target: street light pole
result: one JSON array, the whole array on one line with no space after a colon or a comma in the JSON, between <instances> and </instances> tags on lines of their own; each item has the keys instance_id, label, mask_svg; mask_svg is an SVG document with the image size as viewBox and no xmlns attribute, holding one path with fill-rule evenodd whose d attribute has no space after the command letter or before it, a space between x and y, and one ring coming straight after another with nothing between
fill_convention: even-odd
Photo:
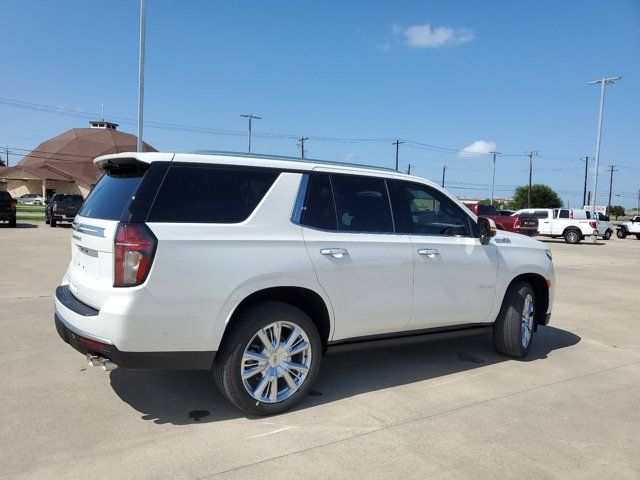
<instances>
[{"instance_id":1,"label":"street light pole","mask_svg":"<svg viewBox=\"0 0 640 480\"><path fill-rule=\"evenodd\" d=\"M145 48L146 13L146 0L140 0L140 19L139 42L139 73L138 96L138 117L137 140L137 152L143 152L143 112L144 90L144 70Z\"/></svg>"},{"instance_id":2,"label":"street light pole","mask_svg":"<svg viewBox=\"0 0 640 480\"><path fill-rule=\"evenodd\" d=\"M490 153L494 154L493 155L493 174L492 178L491 199L491 205L493 205L494 199L495 178L496 166L496 157L499 152L494 151Z\"/></svg>"},{"instance_id":3,"label":"street light pole","mask_svg":"<svg viewBox=\"0 0 640 480\"><path fill-rule=\"evenodd\" d=\"M595 208L597 201L597 189L601 142L605 91L605 86L612 84L617 80L621 79L621 77L603 77L599 80L588 82L588 85L601 84L600 102L598 122L597 141L596 145L595 162L594 184L593 191L592 201L590 205L591 209L592 218L595 218Z\"/></svg>"},{"instance_id":4,"label":"street light pole","mask_svg":"<svg viewBox=\"0 0 640 480\"><path fill-rule=\"evenodd\" d=\"M531 151L526 154L529 158L529 174L528 195L528 208L532 208L532 158L539 155L539 152L533 151Z\"/></svg>"},{"instance_id":5,"label":"street light pole","mask_svg":"<svg viewBox=\"0 0 640 480\"><path fill-rule=\"evenodd\" d=\"M242 114L239 116L246 118L248 118L248 153L251 153L251 149L252 129L252 120L255 119L259 120L263 118L252 114Z\"/></svg>"}]
</instances>

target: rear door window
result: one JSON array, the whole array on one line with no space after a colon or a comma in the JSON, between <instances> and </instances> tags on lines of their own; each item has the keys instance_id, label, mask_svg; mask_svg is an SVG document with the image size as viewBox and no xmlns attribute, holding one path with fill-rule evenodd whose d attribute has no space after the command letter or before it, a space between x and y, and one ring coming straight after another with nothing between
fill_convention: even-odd
<instances>
[{"instance_id":1,"label":"rear door window","mask_svg":"<svg viewBox=\"0 0 640 480\"><path fill-rule=\"evenodd\" d=\"M143 177L148 166L137 164L113 168L103 176L91 192L78 215L90 218L109 220L120 220Z\"/></svg>"},{"instance_id":2,"label":"rear door window","mask_svg":"<svg viewBox=\"0 0 640 480\"><path fill-rule=\"evenodd\" d=\"M394 227L385 180L380 178L343 175L334 175L332 178L337 214L338 227L339 231L356 232L385 233L394 233Z\"/></svg>"},{"instance_id":3,"label":"rear door window","mask_svg":"<svg viewBox=\"0 0 640 480\"><path fill-rule=\"evenodd\" d=\"M311 174L300 221L301 225L327 230L337 230L337 219L330 177L328 174Z\"/></svg>"},{"instance_id":4,"label":"rear door window","mask_svg":"<svg viewBox=\"0 0 640 480\"><path fill-rule=\"evenodd\" d=\"M194 223L238 223L247 219L279 175L279 170L238 167L210 166L187 164L174 164L169 169L151 209L147 220L151 222Z\"/></svg>"}]
</instances>

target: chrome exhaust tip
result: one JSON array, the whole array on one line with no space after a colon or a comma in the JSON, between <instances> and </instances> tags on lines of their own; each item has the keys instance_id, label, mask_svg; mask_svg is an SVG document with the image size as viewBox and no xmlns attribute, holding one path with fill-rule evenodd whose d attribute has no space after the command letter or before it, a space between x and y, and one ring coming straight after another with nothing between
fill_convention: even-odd
<instances>
[{"instance_id":1,"label":"chrome exhaust tip","mask_svg":"<svg viewBox=\"0 0 640 480\"><path fill-rule=\"evenodd\" d=\"M86 353L87 362L88 366L95 367L95 366L99 366L103 364L104 358L98 356L90 353Z\"/></svg>"},{"instance_id":2,"label":"chrome exhaust tip","mask_svg":"<svg viewBox=\"0 0 640 480\"><path fill-rule=\"evenodd\" d=\"M112 371L118 368L118 365L112 362L112 361L108 359L104 359L102 363L101 368L103 371L108 372Z\"/></svg>"}]
</instances>

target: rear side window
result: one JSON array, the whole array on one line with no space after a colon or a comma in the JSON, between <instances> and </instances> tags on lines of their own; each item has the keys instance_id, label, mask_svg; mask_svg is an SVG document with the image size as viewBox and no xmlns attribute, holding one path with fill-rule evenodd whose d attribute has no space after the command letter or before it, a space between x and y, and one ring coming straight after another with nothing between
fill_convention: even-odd
<instances>
[{"instance_id":1,"label":"rear side window","mask_svg":"<svg viewBox=\"0 0 640 480\"><path fill-rule=\"evenodd\" d=\"M186 165L172 165L169 169L151 209L147 220L151 222L196 223L238 223L247 219L279 175L280 171L263 169L233 168Z\"/></svg>"},{"instance_id":2,"label":"rear side window","mask_svg":"<svg viewBox=\"0 0 640 480\"><path fill-rule=\"evenodd\" d=\"M304 205L300 221L301 225L327 230L337 230L337 220L330 178L329 174L311 174Z\"/></svg>"},{"instance_id":3,"label":"rear side window","mask_svg":"<svg viewBox=\"0 0 640 480\"><path fill-rule=\"evenodd\" d=\"M570 217L569 212L570 214L569 210L564 209L560 209L562 210L559 210L558 218L562 218L567 219Z\"/></svg>"},{"instance_id":4,"label":"rear side window","mask_svg":"<svg viewBox=\"0 0 640 480\"><path fill-rule=\"evenodd\" d=\"M490 205L478 204L477 209L477 215L481 216L486 215L494 216L498 215L497 211L495 207L496 206Z\"/></svg>"},{"instance_id":5,"label":"rear side window","mask_svg":"<svg viewBox=\"0 0 640 480\"><path fill-rule=\"evenodd\" d=\"M11 198L9 193L4 191L0 191L0 200L10 200L10 198Z\"/></svg>"},{"instance_id":6,"label":"rear side window","mask_svg":"<svg viewBox=\"0 0 640 480\"><path fill-rule=\"evenodd\" d=\"M337 212L338 228L341 231L387 233L394 233L393 223L385 180L378 178L337 175L332 177L333 187Z\"/></svg>"},{"instance_id":7,"label":"rear side window","mask_svg":"<svg viewBox=\"0 0 640 480\"><path fill-rule=\"evenodd\" d=\"M540 218L548 218L548 211L544 210L535 210L533 213L534 216Z\"/></svg>"},{"instance_id":8,"label":"rear side window","mask_svg":"<svg viewBox=\"0 0 640 480\"><path fill-rule=\"evenodd\" d=\"M120 220L126 208L135 192L143 177L147 167L138 164L136 165L129 165L112 169L103 176L91 192L78 215L85 217L108 220Z\"/></svg>"}]
</instances>

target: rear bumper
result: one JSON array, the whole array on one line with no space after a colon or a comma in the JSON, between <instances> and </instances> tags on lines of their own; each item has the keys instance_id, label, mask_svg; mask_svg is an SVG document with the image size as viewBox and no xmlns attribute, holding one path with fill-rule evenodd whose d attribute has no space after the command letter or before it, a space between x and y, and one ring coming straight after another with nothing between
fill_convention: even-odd
<instances>
[{"instance_id":1,"label":"rear bumper","mask_svg":"<svg viewBox=\"0 0 640 480\"><path fill-rule=\"evenodd\" d=\"M16 218L16 213L14 212L0 212L0 221L7 221L12 220Z\"/></svg>"},{"instance_id":2,"label":"rear bumper","mask_svg":"<svg viewBox=\"0 0 640 480\"><path fill-rule=\"evenodd\" d=\"M70 292L66 284L57 288L55 293L56 307L54 318L56 329L60 337L77 351L83 354L91 353L109 359L121 368L130 369L194 370L208 370L212 367L216 351L164 351L160 352L150 351L139 352L121 351L109 339L99 336L71 323L70 318L76 319L81 318L90 321L96 321L100 312L76 299ZM68 314L66 319L63 312Z\"/></svg>"}]
</instances>

